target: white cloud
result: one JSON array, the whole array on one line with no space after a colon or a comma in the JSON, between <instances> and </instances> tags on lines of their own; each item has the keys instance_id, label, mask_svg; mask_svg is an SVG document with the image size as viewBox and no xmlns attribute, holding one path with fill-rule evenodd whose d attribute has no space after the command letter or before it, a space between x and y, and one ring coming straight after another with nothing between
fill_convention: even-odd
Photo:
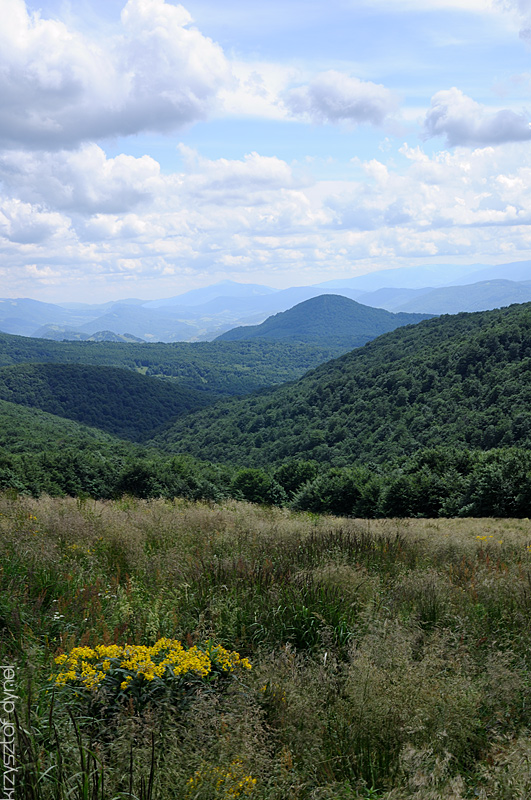
<instances>
[{"instance_id":1,"label":"white cloud","mask_svg":"<svg viewBox=\"0 0 531 800\"><path fill-rule=\"evenodd\" d=\"M471 146L484 146L509 142L531 140L531 125L526 115L507 109L490 112L483 106L473 100L454 87L449 90L440 91L432 97L431 106L426 115L424 122L424 133L426 138L443 135L450 147L458 145Z\"/></svg>"},{"instance_id":2,"label":"white cloud","mask_svg":"<svg viewBox=\"0 0 531 800\"><path fill-rule=\"evenodd\" d=\"M45 285L50 284L54 285L60 282L61 277L61 271L48 266L39 267L34 264L29 264L24 267L24 271L30 279Z\"/></svg>"},{"instance_id":3,"label":"white cloud","mask_svg":"<svg viewBox=\"0 0 531 800\"><path fill-rule=\"evenodd\" d=\"M15 199L7 199L0 203L0 238L4 238L10 242L20 244L40 244L55 236L63 236L67 233L70 226L70 221L57 212L50 212Z\"/></svg>"},{"instance_id":4,"label":"white cloud","mask_svg":"<svg viewBox=\"0 0 531 800\"><path fill-rule=\"evenodd\" d=\"M219 111L226 116L234 115L241 117L258 117L264 119L279 120L286 119L288 115L287 110L279 99L289 84L297 80L300 71L293 67L269 62L232 60L231 68L234 79L233 83L219 90Z\"/></svg>"},{"instance_id":5,"label":"white cloud","mask_svg":"<svg viewBox=\"0 0 531 800\"><path fill-rule=\"evenodd\" d=\"M364 232L373 231L381 235L402 236L405 231L428 240L437 240L442 232L449 238L455 237L457 230L463 235L463 229L502 228L531 225L531 200L526 189L531 179L531 155L523 145L513 145L512 150L502 151L493 147L455 153L443 151L432 157L427 156L420 148L411 148L406 145L401 150L410 163L405 172L383 169L375 160L364 165L368 180L337 188L325 201L334 214L335 224L340 229ZM478 237L478 233L468 233L471 241Z\"/></svg>"},{"instance_id":6,"label":"white cloud","mask_svg":"<svg viewBox=\"0 0 531 800\"><path fill-rule=\"evenodd\" d=\"M122 28L111 38L98 40L84 36L56 20L43 19L37 14L29 15L23 0L0 0L0 146L59 149L77 146L79 142L109 136L133 134L145 130L168 131L204 118L208 115L219 89L231 82L230 70L221 48L191 26L191 17L182 6L174 6L161 0L128 0L122 13Z\"/></svg>"},{"instance_id":7,"label":"white cloud","mask_svg":"<svg viewBox=\"0 0 531 800\"><path fill-rule=\"evenodd\" d=\"M308 181L296 175L288 164L279 158L251 153L240 160L202 158L196 151L184 146L179 148L185 159L185 172L162 175L159 163L147 155L137 158L122 154L110 159L97 144L86 144L75 151L42 152L6 151L0 158L0 175L5 195L27 204L102 220L105 216L128 215L140 208L147 216L156 209L158 213L173 213L186 209L186 220L202 218L201 207L206 206L244 208L249 215L251 208L280 200L283 207L291 195L295 196ZM106 223L98 222L98 228L107 228Z\"/></svg>"},{"instance_id":8,"label":"white cloud","mask_svg":"<svg viewBox=\"0 0 531 800\"><path fill-rule=\"evenodd\" d=\"M0 0L0 273L7 278L6 266L32 289L52 281L74 286L71 297L126 280L135 286L119 292L146 296L176 294L183 286L228 277L275 283L273 276L291 273L293 283L350 274L357 265L385 267L449 255L472 259L531 257L531 133L526 116L505 99L506 108L487 108L455 88L435 94L427 114L427 98L441 86L450 86L457 71L468 81L471 49L453 39L461 34L473 45L507 47L516 17L524 29L531 18L531 1L504 0L347 0L327 9L312 1L304 22L313 50L293 46L294 18L304 12L302 1L286 11L291 27L280 13L269 28L276 36L268 41L261 30L239 40L227 20L236 14L237 1L213 9L219 24L213 25L203 4L195 5L210 29L232 48L230 56L194 26L189 13L174 0L128 0L119 21L97 27L95 11L92 29L30 13L23 0ZM120 154L111 159L95 141L150 131L166 133L208 117L217 121L196 131L211 159L181 146L182 166L176 168L171 142L165 139L158 164L159 137L138 138L130 146L137 156ZM453 150L427 155L421 147L396 149L397 137L418 136L418 117L423 116L425 137L442 137ZM397 115L398 97L386 86L362 77L391 74L410 99ZM343 128L323 128L275 149L281 137L305 134L300 125L273 125L288 120ZM426 13L444 10L491 16L460 21L455 16L433 16L429 41L425 37ZM366 48L355 36L345 49L344 12L362 23L358 35L367 37ZM434 32L457 56L444 72L440 53L433 51ZM385 53L389 9L393 10L394 40L404 45ZM274 12L252 3L244 12L248 21L256 11L265 22ZM382 143L373 130L351 130L358 125L385 126L389 138ZM522 47L505 69L525 72ZM488 68L477 60L472 69L491 79ZM291 151L294 162L277 157Z\"/></svg>"},{"instance_id":9,"label":"white cloud","mask_svg":"<svg viewBox=\"0 0 531 800\"><path fill-rule=\"evenodd\" d=\"M368 123L381 126L387 116L396 110L398 103L396 96L388 89L382 85L352 77L344 73L333 70L329 70L316 76L306 85L286 91L283 96L284 103L292 114L318 123L346 123L355 124Z\"/></svg>"},{"instance_id":10,"label":"white cloud","mask_svg":"<svg viewBox=\"0 0 531 800\"><path fill-rule=\"evenodd\" d=\"M187 160L187 172L183 179L183 190L204 202L241 203L245 205L253 205L260 201L264 192L295 188L301 185L301 180L297 179L289 165L285 161L273 156L262 156L255 152L246 155L243 160L233 160L222 158L215 160L202 159L194 150L181 145L180 150Z\"/></svg>"},{"instance_id":11,"label":"white cloud","mask_svg":"<svg viewBox=\"0 0 531 800\"><path fill-rule=\"evenodd\" d=\"M0 177L6 189L24 201L43 204L62 210L86 214L126 212L138 204L151 198L161 188L160 166L154 159L146 155L140 158L124 155L109 159L97 144L86 144L76 151L40 152L6 151L0 158Z\"/></svg>"},{"instance_id":12,"label":"white cloud","mask_svg":"<svg viewBox=\"0 0 531 800\"><path fill-rule=\"evenodd\" d=\"M528 0L494 0L496 6L501 9L509 13L516 21L520 29L520 37L528 42L531 42L531 2Z\"/></svg>"}]
</instances>

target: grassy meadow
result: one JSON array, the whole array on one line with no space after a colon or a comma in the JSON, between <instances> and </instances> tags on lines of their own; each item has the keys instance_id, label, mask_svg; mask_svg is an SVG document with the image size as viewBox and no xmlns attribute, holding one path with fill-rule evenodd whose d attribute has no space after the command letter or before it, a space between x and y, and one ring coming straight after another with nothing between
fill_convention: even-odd
<instances>
[{"instance_id":1,"label":"grassy meadow","mask_svg":"<svg viewBox=\"0 0 531 800\"><path fill-rule=\"evenodd\" d=\"M341 519L235 502L221 504L124 498L118 502L51 498L32 499L7 492L0 497L0 664L15 667L17 750L16 797L31 800L225 800L248 797L258 800L381 798L388 800L522 800L531 796L531 521L503 519L371 520Z\"/></svg>"}]
</instances>

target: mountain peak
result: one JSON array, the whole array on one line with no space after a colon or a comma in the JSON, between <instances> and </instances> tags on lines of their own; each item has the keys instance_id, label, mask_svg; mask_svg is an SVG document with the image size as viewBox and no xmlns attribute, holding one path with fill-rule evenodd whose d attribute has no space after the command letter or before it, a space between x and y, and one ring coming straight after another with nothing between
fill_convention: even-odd
<instances>
[{"instance_id":1,"label":"mountain peak","mask_svg":"<svg viewBox=\"0 0 531 800\"><path fill-rule=\"evenodd\" d=\"M363 305L344 296L326 293L299 303L289 310L271 316L259 325L237 327L221 335L217 340L228 341L256 339L278 339L316 343L320 344L343 341L347 349L360 346L379 335L406 324L413 324L427 318L430 315L410 314L397 314Z\"/></svg>"}]
</instances>

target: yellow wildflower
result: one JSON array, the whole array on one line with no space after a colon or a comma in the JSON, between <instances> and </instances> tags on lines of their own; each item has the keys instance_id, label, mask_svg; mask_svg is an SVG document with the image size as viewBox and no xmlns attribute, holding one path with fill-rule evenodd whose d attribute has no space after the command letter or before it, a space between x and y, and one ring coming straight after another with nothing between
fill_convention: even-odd
<instances>
[{"instance_id":1,"label":"yellow wildflower","mask_svg":"<svg viewBox=\"0 0 531 800\"><path fill-rule=\"evenodd\" d=\"M126 690L136 677L151 682L156 678L162 680L176 678L192 673L201 678L206 677L211 673L213 665L228 673L232 673L238 668L251 669L251 664L247 658L241 658L237 652L228 651L220 645L207 646L207 652L195 645L185 650L180 641L162 637L151 647L140 645L98 645L94 648L86 647L75 647L67 654L62 654L56 657L55 662L58 666L63 666L63 671L53 678L57 687L79 682L92 691L96 691L105 681L110 680L107 686L112 686L114 669L120 668L130 673L120 683L121 690Z\"/></svg>"}]
</instances>

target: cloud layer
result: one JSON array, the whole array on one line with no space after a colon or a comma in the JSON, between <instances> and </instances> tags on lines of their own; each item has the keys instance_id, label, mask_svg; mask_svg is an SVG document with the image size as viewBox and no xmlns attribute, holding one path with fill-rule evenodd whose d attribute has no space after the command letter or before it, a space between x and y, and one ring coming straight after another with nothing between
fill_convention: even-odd
<instances>
[{"instance_id":1,"label":"cloud layer","mask_svg":"<svg viewBox=\"0 0 531 800\"><path fill-rule=\"evenodd\" d=\"M81 275L95 287L126 281L133 286L128 293L139 295L155 280L160 287L201 274L210 282L228 275L264 282L264 272L293 274L292 282L312 282L325 272L333 276L349 270L354 262L369 265L375 261L400 264L419 258L473 257L479 250L484 256L504 253L508 261L518 259L518 253L531 247L531 154L525 142L504 149L494 147L429 156L419 147L403 146L392 167L376 159L352 162L359 175L333 182L304 180L284 160L252 153L242 159L207 159L184 147L185 169L164 174L155 159L119 156L111 160L97 145L85 145L81 150L50 153L45 159L15 151L4 155L0 173L6 187L0 206L0 250L6 263L18 265L20 280L31 278L34 286L78 284Z\"/></svg>"}]
</instances>

